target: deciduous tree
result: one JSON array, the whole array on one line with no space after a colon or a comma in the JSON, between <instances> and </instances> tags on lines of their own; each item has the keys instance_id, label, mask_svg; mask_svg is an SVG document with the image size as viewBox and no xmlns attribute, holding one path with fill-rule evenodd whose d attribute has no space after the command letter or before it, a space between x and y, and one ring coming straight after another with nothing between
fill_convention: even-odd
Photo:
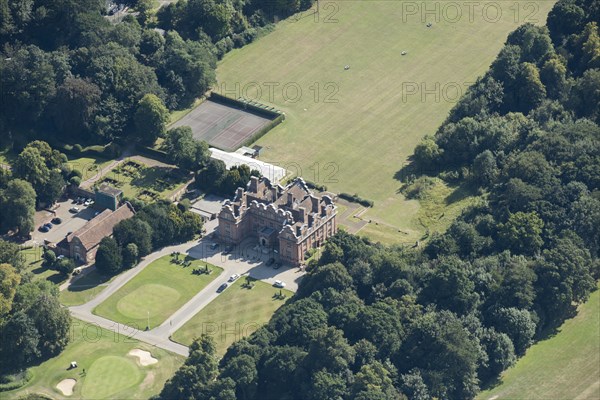
<instances>
[{"instance_id":1,"label":"deciduous tree","mask_svg":"<svg viewBox=\"0 0 600 400\"><path fill-rule=\"evenodd\" d=\"M34 228L35 201L36 193L29 182L19 179L14 179L8 183L6 189L0 191L0 204L3 210L8 211L3 213L4 215L2 222L5 228L14 230L23 235L29 234Z\"/></svg>"},{"instance_id":2,"label":"deciduous tree","mask_svg":"<svg viewBox=\"0 0 600 400\"><path fill-rule=\"evenodd\" d=\"M121 250L116 240L111 237L106 237L101 240L95 258L96 263L95 264L99 271L108 275L112 275L120 271L123 265Z\"/></svg>"},{"instance_id":3,"label":"deciduous tree","mask_svg":"<svg viewBox=\"0 0 600 400\"><path fill-rule=\"evenodd\" d=\"M160 99L155 94L146 94L139 102L134 116L134 120L138 137L142 141L147 144L153 144L159 137L164 136L166 124L169 118L169 112Z\"/></svg>"},{"instance_id":4,"label":"deciduous tree","mask_svg":"<svg viewBox=\"0 0 600 400\"><path fill-rule=\"evenodd\" d=\"M16 288L20 282L21 278L15 268L9 264L4 264L0 264L0 325L3 320L5 315L12 309L12 304L14 296L16 292Z\"/></svg>"}]
</instances>

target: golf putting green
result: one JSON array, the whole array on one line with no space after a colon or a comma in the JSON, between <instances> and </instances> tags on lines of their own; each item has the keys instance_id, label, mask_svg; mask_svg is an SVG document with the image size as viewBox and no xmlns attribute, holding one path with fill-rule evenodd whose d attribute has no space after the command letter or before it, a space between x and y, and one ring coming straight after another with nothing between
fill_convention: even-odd
<instances>
[{"instance_id":1,"label":"golf putting green","mask_svg":"<svg viewBox=\"0 0 600 400\"><path fill-rule=\"evenodd\" d=\"M83 379L82 394L84 398L93 399L99 399L110 398L115 394L138 384L144 376L134 361L123 357L113 356L104 356L96 360L89 369Z\"/></svg>"},{"instance_id":2,"label":"golf putting green","mask_svg":"<svg viewBox=\"0 0 600 400\"><path fill-rule=\"evenodd\" d=\"M222 269L203 261L183 256L179 262L172 255L165 255L149 264L133 278L95 308L92 313L109 319L113 321L139 329L145 329L148 324L151 329L157 327L165 321L175 312L222 273ZM204 270L208 265L210 274L198 274L193 271L200 269ZM187 260L189 264L184 265L180 261Z\"/></svg>"},{"instance_id":3,"label":"golf putting green","mask_svg":"<svg viewBox=\"0 0 600 400\"><path fill-rule=\"evenodd\" d=\"M147 312L149 309L153 310L158 306L171 308L181 297L178 291L170 287L159 284L150 283L139 287L130 293L120 299L117 303L117 310L124 316L136 320L147 318Z\"/></svg>"}]
</instances>

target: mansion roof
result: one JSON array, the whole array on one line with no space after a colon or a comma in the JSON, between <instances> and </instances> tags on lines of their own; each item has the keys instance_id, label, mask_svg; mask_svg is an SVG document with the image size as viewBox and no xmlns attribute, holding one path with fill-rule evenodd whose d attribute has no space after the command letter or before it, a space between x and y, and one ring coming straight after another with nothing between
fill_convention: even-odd
<instances>
[{"instance_id":1,"label":"mansion roof","mask_svg":"<svg viewBox=\"0 0 600 400\"><path fill-rule=\"evenodd\" d=\"M232 201L226 200L219 216L231 220L241 220L247 212L262 215L268 215L282 225L280 230L297 239L311 233L314 228L320 226L338 211L330 196L324 195L320 197L313 194L302 178L298 178L284 187L278 184L272 184L270 180L264 177L260 178L252 176L245 190L239 187Z\"/></svg>"}]
</instances>

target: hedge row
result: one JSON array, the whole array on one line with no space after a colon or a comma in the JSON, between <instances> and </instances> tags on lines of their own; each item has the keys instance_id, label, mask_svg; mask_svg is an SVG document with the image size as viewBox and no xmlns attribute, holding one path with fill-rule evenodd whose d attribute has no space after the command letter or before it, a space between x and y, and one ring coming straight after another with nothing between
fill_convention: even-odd
<instances>
[{"instance_id":1,"label":"hedge row","mask_svg":"<svg viewBox=\"0 0 600 400\"><path fill-rule=\"evenodd\" d=\"M252 112L270 119L275 119L283 114L241 101L213 92L211 92L209 96L209 100L219 103L232 106L246 111Z\"/></svg>"},{"instance_id":2,"label":"hedge row","mask_svg":"<svg viewBox=\"0 0 600 400\"><path fill-rule=\"evenodd\" d=\"M149 147L141 145L142 144L136 144L135 148L142 154L155 159L163 162L168 163L167 156L166 152Z\"/></svg>"},{"instance_id":3,"label":"hedge row","mask_svg":"<svg viewBox=\"0 0 600 400\"><path fill-rule=\"evenodd\" d=\"M315 189L321 192L326 191L327 191L327 186L325 185L320 184L307 180L305 180L306 185L310 188L313 189Z\"/></svg>"},{"instance_id":4,"label":"hedge row","mask_svg":"<svg viewBox=\"0 0 600 400\"><path fill-rule=\"evenodd\" d=\"M281 113L278 117L271 121L266 125L263 127L258 131L251 137L243 143L243 146L248 146L263 136L272 129L281 123L285 119L285 115Z\"/></svg>"},{"instance_id":5,"label":"hedge row","mask_svg":"<svg viewBox=\"0 0 600 400\"><path fill-rule=\"evenodd\" d=\"M341 198L346 200L352 202L358 203L366 207L372 207L374 206L374 202L370 200L362 198L356 194L352 195L347 193L340 193L338 196Z\"/></svg>"},{"instance_id":6,"label":"hedge row","mask_svg":"<svg viewBox=\"0 0 600 400\"><path fill-rule=\"evenodd\" d=\"M105 158L109 159L117 157L121 154L121 147L115 143L111 143L105 146L100 145L96 145L84 147L79 144L73 144L75 145L67 144L56 143L52 146L64 153L76 156L96 156Z\"/></svg>"},{"instance_id":7,"label":"hedge row","mask_svg":"<svg viewBox=\"0 0 600 400\"><path fill-rule=\"evenodd\" d=\"M0 383L0 392L8 391L17 389L23 386L27 383L32 379L33 375L30 370L27 370L23 373L16 374L8 377L3 377L4 382Z\"/></svg>"},{"instance_id":8,"label":"hedge row","mask_svg":"<svg viewBox=\"0 0 600 400\"><path fill-rule=\"evenodd\" d=\"M215 43L216 53L217 57L220 59L228 52L235 48L240 48L246 45L272 31L274 26L272 23L263 27L249 28L242 32L231 35L224 38Z\"/></svg>"}]
</instances>

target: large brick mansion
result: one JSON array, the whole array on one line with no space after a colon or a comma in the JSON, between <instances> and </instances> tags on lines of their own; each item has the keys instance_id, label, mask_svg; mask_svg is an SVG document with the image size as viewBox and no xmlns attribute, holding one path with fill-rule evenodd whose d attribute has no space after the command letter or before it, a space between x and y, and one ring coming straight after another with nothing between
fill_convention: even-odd
<instances>
[{"instance_id":1,"label":"large brick mansion","mask_svg":"<svg viewBox=\"0 0 600 400\"><path fill-rule=\"evenodd\" d=\"M337 232L337 208L330 196L317 197L311 192L302 179L298 178L286 186L274 185L266 178L259 178L252 176L246 190L239 187L233 200L226 200L218 216L218 234L221 241L232 244L238 244L247 237L256 237L262 246L275 248L279 253L281 261L300 266L307 250L322 245L325 240Z\"/></svg>"}]
</instances>

